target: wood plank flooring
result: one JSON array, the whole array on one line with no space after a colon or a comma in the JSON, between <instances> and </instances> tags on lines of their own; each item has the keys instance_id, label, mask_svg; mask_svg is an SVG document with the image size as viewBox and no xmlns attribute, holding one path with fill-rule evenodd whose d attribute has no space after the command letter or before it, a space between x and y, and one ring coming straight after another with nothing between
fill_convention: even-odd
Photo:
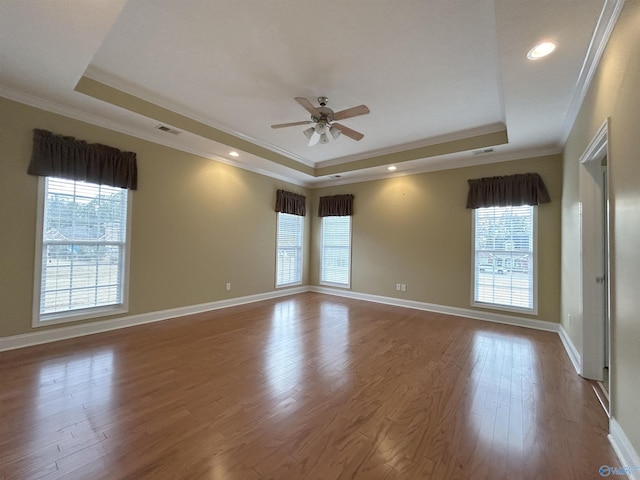
<instances>
[{"instance_id":1,"label":"wood plank flooring","mask_svg":"<svg viewBox=\"0 0 640 480\"><path fill-rule=\"evenodd\" d=\"M576 375L556 334L310 293L8 352L0 353L0 479L197 479L222 480L253 479L439 479L597 479L600 465L620 465L607 440L608 420L589 383Z\"/></svg>"}]
</instances>

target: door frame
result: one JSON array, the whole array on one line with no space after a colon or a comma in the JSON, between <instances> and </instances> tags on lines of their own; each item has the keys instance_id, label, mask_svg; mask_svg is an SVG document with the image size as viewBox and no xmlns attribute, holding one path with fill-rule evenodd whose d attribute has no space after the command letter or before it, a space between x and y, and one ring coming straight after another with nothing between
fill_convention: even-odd
<instances>
[{"instance_id":1,"label":"door frame","mask_svg":"<svg viewBox=\"0 0 640 480\"><path fill-rule=\"evenodd\" d=\"M607 118L579 159L579 198L581 270L580 272L582 321L583 328L580 373L585 378L602 381L605 362L605 316L611 320L610 309L610 260L610 247L605 249L603 234L606 228L610 245L612 241L611 234L611 219L604 225L603 205L609 205L610 189L603 186L602 161L606 156L609 167L610 161L608 136L610 119ZM611 362L609 358L609 377L611 378ZM610 172L605 177L609 183ZM609 357L611 349L609 344ZM611 336L609 331L609 343Z\"/></svg>"}]
</instances>

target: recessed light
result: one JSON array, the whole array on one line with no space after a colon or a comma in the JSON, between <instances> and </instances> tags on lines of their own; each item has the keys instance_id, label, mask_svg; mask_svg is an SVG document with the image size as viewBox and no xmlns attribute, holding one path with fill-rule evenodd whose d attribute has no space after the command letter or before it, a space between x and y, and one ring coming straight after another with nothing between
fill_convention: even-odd
<instances>
[{"instance_id":1,"label":"recessed light","mask_svg":"<svg viewBox=\"0 0 640 480\"><path fill-rule=\"evenodd\" d=\"M552 42L544 42L537 45L530 50L527 54L527 58L531 60L536 60L540 58L544 57L548 55L554 51L556 47L556 44Z\"/></svg>"},{"instance_id":2,"label":"recessed light","mask_svg":"<svg viewBox=\"0 0 640 480\"><path fill-rule=\"evenodd\" d=\"M239 155L239 153L235 151L231 151L230 150L229 155L233 157L238 157Z\"/></svg>"},{"instance_id":3,"label":"recessed light","mask_svg":"<svg viewBox=\"0 0 640 480\"><path fill-rule=\"evenodd\" d=\"M395 171L397 168L396 166L392 165L388 167L387 166L387 170L391 171Z\"/></svg>"}]
</instances>

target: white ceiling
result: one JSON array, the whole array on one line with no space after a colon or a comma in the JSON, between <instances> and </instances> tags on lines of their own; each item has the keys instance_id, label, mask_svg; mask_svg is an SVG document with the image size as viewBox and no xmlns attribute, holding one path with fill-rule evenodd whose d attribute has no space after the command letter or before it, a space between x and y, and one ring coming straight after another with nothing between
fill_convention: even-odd
<instances>
[{"instance_id":1,"label":"white ceiling","mask_svg":"<svg viewBox=\"0 0 640 480\"><path fill-rule=\"evenodd\" d=\"M368 179L388 174L384 165L362 168L359 160L506 129L509 143L495 146L494 153L478 156L465 150L438 156L416 157L398 164L396 175L559 152L576 113L597 54L596 50L616 0L402 0L347 0L337 4L305 0L245 0L241 2L190 0L110 0L102 3L79 0L0 1L0 95L202 155L309 186ZM228 156L229 150L245 144L214 135L203 135L186 124L172 126L184 132L176 136L154 130L163 119L113 105L73 90L82 76L92 79L204 124L271 151L288 161L266 160L247 147L236 160ZM297 95L309 98L315 104L319 95L329 96L329 106L336 111L366 103L372 113L340 122L366 135L359 143L344 136L327 144L308 147L303 126L273 130L271 124L308 120L310 115L293 100ZM540 40L555 40L559 48L550 57L536 61L526 60L526 52ZM310 173L308 167L338 166L340 180Z\"/></svg>"}]
</instances>

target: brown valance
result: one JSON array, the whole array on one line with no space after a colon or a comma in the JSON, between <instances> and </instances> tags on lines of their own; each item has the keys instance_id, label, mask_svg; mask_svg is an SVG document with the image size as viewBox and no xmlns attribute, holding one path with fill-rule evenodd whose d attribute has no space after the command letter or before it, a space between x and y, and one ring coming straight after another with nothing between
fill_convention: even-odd
<instances>
[{"instance_id":1,"label":"brown valance","mask_svg":"<svg viewBox=\"0 0 640 480\"><path fill-rule=\"evenodd\" d=\"M278 212L302 216L306 216L306 198L305 196L282 190L277 190L275 211Z\"/></svg>"},{"instance_id":2,"label":"brown valance","mask_svg":"<svg viewBox=\"0 0 640 480\"><path fill-rule=\"evenodd\" d=\"M137 171L136 154L132 152L124 152L112 147L99 144L92 144L67 136L56 135L46 130L34 129L32 158L28 170L28 174L40 176L51 176L137 190Z\"/></svg>"},{"instance_id":3,"label":"brown valance","mask_svg":"<svg viewBox=\"0 0 640 480\"><path fill-rule=\"evenodd\" d=\"M468 180L469 190L466 207L472 209L488 207L518 206L525 205L536 205L550 202L549 194L543 181L539 174L535 173L509 175Z\"/></svg>"},{"instance_id":4,"label":"brown valance","mask_svg":"<svg viewBox=\"0 0 640 480\"><path fill-rule=\"evenodd\" d=\"M335 216L351 216L353 209L353 200L354 196L350 194L340 195L321 197L320 196L319 203L318 217Z\"/></svg>"}]
</instances>

